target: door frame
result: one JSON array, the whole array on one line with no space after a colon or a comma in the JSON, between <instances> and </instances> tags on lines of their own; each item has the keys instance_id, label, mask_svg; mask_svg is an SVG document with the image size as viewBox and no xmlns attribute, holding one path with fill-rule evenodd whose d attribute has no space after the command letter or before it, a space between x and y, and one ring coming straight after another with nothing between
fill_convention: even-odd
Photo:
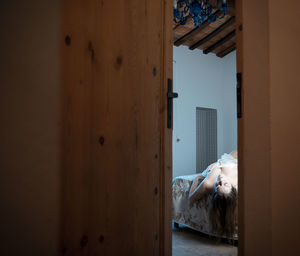
<instances>
[{"instance_id":1,"label":"door frame","mask_svg":"<svg viewBox=\"0 0 300 256\"><path fill-rule=\"evenodd\" d=\"M164 0L164 22L163 26L164 35L163 39L164 49L162 61L163 72L161 84L162 91L161 98L161 128L162 132L161 161L161 189L162 193L160 195L161 215L160 236L160 255L168 256L172 256L172 193L171 189L172 179L172 130L167 128L166 124L167 120L167 103L166 99L167 89L167 78L173 78L173 31L172 26L173 22L173 0ZM238 231L239 240L238 251L239 255L243 255L244 234L243 230L244 226L244 216L243 212L244 206L243 193L244 181L243 176L242 163L243 159L241 154L243 145L243 137L242 133L243 129L243 122L238 118L238 145L239 153L238 157L239 165L239 174L238 178L239 186L238 209L239 230ZM242 8L243 0L235 1L236 15L236 65L237 73L243 71L242 40L243 38L242 33L243 29L242 22Z\"/></svg>"},{"instance_id":2,"label":"door frame","mask_svg":"<svg viewBox=\"0 0 300 256\"><path fill-rule=\"evenodd\" d=\"M162 64L163 72L161 84L161 117L160 115L161 123L161 158L160 184L162 193L160 193L160 239L159 241L160 255L167 256L172 256L172 234L171 230L172 226L172 193L171 189L172 177L172 129L167 129L167 97L166 99L167 91L167 82L168 78L173 78L173 35L172 31L173 11L173 0L164 0L164 9L163 34L163 45Z\"/></svg>"}]
</instances>

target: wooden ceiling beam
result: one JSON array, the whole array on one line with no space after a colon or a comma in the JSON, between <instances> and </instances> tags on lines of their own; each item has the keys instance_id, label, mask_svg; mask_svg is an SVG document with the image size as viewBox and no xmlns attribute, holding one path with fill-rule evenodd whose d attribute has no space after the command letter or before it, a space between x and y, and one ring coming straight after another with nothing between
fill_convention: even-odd
<instances>
[{"instance_id":1,"label":"wooden ceiling beam","mask_svg":"<svg viewBox=\"0 0 300 256\"><path fill-rule=\"evenodd\" d=\"M224 43L226 42L235 36L235 30L232 31L224 37L223 38L219 40L215 43L204 50L203 51L204 54L207 54L223 44Z\"/></svg>"},{"instance_id":2,"label":"wooden ceiling beam","mask_svg":"<svg viewBox=\"0 0 300 256\"><path fill-rule=\"evenodd\" d=\"M185 34L174 42L175 47L176 46L180 46L182 44L191 37L192 37L196 34L198 33L210 24L211 23L207 20L200 26L202 27L197 27L193 29L187 33ZM217 15L222 11L218 10L214 13Z\"/></svg>"},{"instance_id":3,"label":"wooden ceiling beam","mask_svg":"<svg viewBox=\"0 0 300 256\"><path fill-rule=\"evenodd\" d=\"M182 26L186 26L184 25L178 24L174 22L176 24L173 26L173 30L175 31ZM186 24L190 22L191 22L192 18L193 17L189 16L188 17L186 21Z\"/></svg>"},{"instance_id":4,"label":"wooden ceiling beam","mask_svg":"<svg viewBox=\"0 0 300 256\"><path fill-rule=\"evenodd\" d=\"M212 32L194 44L189 47L190 50L193 50L197 48L203 44L207 42L217 35L226 28L235 23L235 18L236 17L232 16L225 22L220 26L218 27Z\"/></svg>"},{"instance_id":5,"label":"wooden ceiling beam","mask_svg":"<svg viewBox=\"0 0 300 256\"><path fill-rule=\"evenodd\" d=\"M222 51L217 53L216 55L221 58L222 58L230 53L236 49L236 45L235 43L233 44L227 48L223 50Z\"/></svg>"},{"instance_id":6,"label":"wooden ceiling beam","mask_svg":"<svg viewBox=\"0 0 300 256\"><path fill-rule=\"evenodd\" d=\"M174 32L180 25L181 24L174 24L173 27Z\"/></svg>"}]
</instances>

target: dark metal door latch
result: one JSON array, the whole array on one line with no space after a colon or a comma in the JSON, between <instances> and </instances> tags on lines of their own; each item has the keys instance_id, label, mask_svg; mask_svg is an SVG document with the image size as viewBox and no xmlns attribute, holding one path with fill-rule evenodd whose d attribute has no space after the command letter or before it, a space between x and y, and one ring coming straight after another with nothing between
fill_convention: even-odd
<instances>
[{"instance_id":1,"label":"dark metal door latch","mask_svg":"<svg viewBox=\"0 0 300 256\"><path fill-rule=\"evenodd\" d=\"M169 78L168 80L168 84L167 101L168 99L167 106L168 104L167 109L167 128L168 128L172 129L172 125L173 107L173 98L177 98L178 97L178 93L173 92L173 88L172 79Z\"/></svg>"},{"instance_id":2,"label":"dark metal door latch","mask_svg":"<svg viewBox=\"0 0 300 256\"><path fill-rule=\"evenodd\" d=\"M237 96L237 118L242 118L242 73L237 73L237 92L236 90Z\"/></svg>"}]
</instances>

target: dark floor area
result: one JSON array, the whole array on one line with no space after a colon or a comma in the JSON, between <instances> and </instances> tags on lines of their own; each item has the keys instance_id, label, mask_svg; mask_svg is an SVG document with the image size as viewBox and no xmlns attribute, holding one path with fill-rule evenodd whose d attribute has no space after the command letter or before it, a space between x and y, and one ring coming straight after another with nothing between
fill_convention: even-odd
<instances>
[{"instance_id":1,"label":"dark floor area","mask_svg":"<svg viewBox=\"0 0 300 256\"><path fill-rule=\"evenodd\" d=\"M237 246L230 245L230 244L224 241L217 241L216 239L210 238L208 236L201 233L180 225L178 229L173 227L172 234L173 241L172 252L173 250L172 256L232 256L237 256Z\"/></svg>"}]
</instances>

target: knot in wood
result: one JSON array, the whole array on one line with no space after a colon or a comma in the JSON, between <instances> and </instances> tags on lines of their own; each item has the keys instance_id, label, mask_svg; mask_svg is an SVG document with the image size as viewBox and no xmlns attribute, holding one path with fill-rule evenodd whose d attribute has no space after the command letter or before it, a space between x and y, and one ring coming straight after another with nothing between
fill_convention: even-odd
<instances>
[{"instance_id":1,"label":"knot in wood","mask_svg":"<svg viewBox=\"0 0 300 256\"><path fill-rule=\"evenodd\" d=\"M153 67L153 76L155 77L157 75L157 71L156 67Z\"/></svg>"},{"instance_id":2,"label":"knot in wood","mask_svg":"<svg viewBox=\"0 0 300 256\"><path fill-rule=\"evenodd\" d=\"M115 66L115 67L118 71L121 67L123 62L123 58L120 54L118 57L117 55Z\"/></svg>"},{"instance_id":3,"label":"knot in wood","mask_svg":"<svg viewBox=\"0 0 300 256\"><path fill-rule=\"evenodd\" d=\"M71 37L68 35L66 35L65 39L65 43L68 47L71 43Z\"/></svg>"},{"instance_id":4,"label":"knot in wood","mask_svg":"<svg viewBox=\"0 0 300 256\"><path fill-rule=\"evenodd\" d=\"M105 137L101 136L99 138L99 143L102 147L104 144L104 138Z\"/></svg>"},{"instance_id":5,"label":"knot in wood","mask_svg":"<svg viewBox=\"0 0 300 256\"><path fill-rule=\"evenodd\" d=\"M99 239L99 243L103 243L104 241L104 236L102 235L100 235Z\"/></svg>"},{"instance_id":6,"label":"knot in wood","mask_svg":"<svg viewBox=\"0 0 300 256\"><path fill-rule=\"evenodd\" d=\"M83 235L81 240L80 243L81 248L85 247L88 243L88 236L84 235Z\"/></svg>"}]
</instances>

